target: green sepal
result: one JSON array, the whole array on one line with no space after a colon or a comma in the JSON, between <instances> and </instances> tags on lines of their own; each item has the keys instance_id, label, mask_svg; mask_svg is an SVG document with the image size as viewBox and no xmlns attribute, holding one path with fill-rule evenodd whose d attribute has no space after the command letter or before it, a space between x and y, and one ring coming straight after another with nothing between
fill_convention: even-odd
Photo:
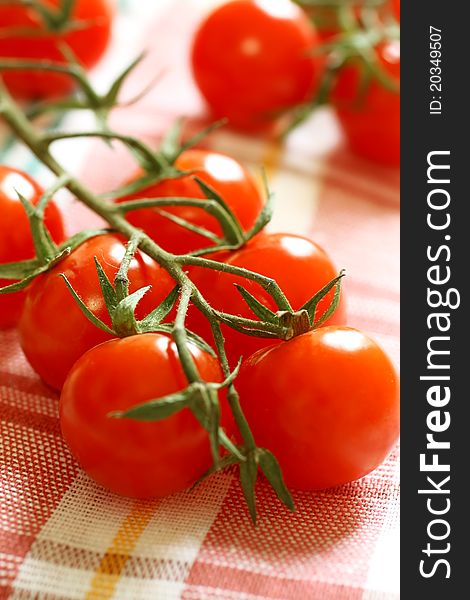
<instances>
[{"instance_id":1,"label":"green sepal","mask_svg":"<svg viewBox=\"0 0 470 600\"><path fill-rule=\"evenodd\" d=\"M137 405L126 411L117 411L111 412L108 416L116 418L123 418L146 422L153 422L162 420L175 414L189 405L189 398L187 393L185 391L172 394Z\"/></svg>"},{"instance_id":2,"label":"green sepal","mask_svg":"<svg viewBox=\"0 0 470 600\"><path fill-rule=\"evenodd\" d=\"M19 281L9 285L0 288L0 294L5 294L19 291L23 289L34 279L38 276L50 270L64 258L70 254L69 248L63 250L44 265L41 265L28 274ZM8 265L9 269L15 263L12 263Z\"/></svg>"},{"instance_id":3,"label":"green sepal","mask_svg":"<svg viewBox=\"0 0 470 600\"><path fill-rule=\"evenodd\" d=\"M242 228L238 219L231 209L219 194L211 187L199 178L195 176L194 179L207 199L212 200L219 204L225 211L230 218L231 226L229 227L223 227L223 223L220 223L223 228L225 237L228 242L241 245L244 241L244 233Z\"/></svg>"},{"instance_id":4,"label":"green sepal","mask_svg":"<svg viewBox=\"0 0 470 600\"><path fill-rule=\"evenodd\" d=\"M258 215L253 226L249 231L245 233L245 240L247 241L251 239L266 227L267 224L271 221L274 210L274 196L269 187L265 171L263 170L262 174L263 178L264 188L266 196L266 201L262 209Z\"/></svg>"},{"instance_id":5,"label":"green sepal","mask_svg":"<svg viewBox=\"0 0 470 600\"><path fill-rule=\"evenodd\" d=\"M23 289L35 278L45 272L50 269L49 265L44 265L35 270L31 273L19 281L2 287L0 289L0 294L6 294L15 292L19 291Z\"/></svg>"},{"instance_id":6,"label":"green sepal","mask_svg":"<svg viewBox=\"0 0 470 600\"><path fill-rule=\"evenodd\" d=\"M114 106L117 102L119 93L124 83L133 70L140 64L145 57L147 53L142 52L123 70L113 82L111 86L106 94L104 98L110 108Z\"/></svg>"},{"instance_id":7,"label":"green sepal","mask_svg":"<svg viewBox=\"0 0 470 600\"><path fill-rule=\"evenodd\" d=\"M37 259L31 259L22 261L9 263L4 263L0 264L0 278L3 279L20 280L28 276L42 266Z\"/></svg>"},{"instance_id":8,"label":"green sepal","mask_svg":"<svg viewBox=\"0 0 470 600\"><path fill-rule=\"evenodd\" d=\"M180 117L174 121L164 135L159 150L165 156L170 163L174 162L175 158L181 153L181 143L182 133L185 122L184 118Z\"/></svg>"},{"instance_id":9,"label":"green sepal","mask_svg":"<svg viewBox=\"0 0 470 600\"><path fill-rule=\"evenodd\" d=\"M333 314L336 309L339 299L342 278L346 275L343 269L338 276L329 282L322 288L300 308L300 311L307 311L311 324L317 326L320 321L322 323ZM315 321L315 313L319 303L329 292L336 285L336 289L334 297L329 307L318 321ZM328 316L324 318L325 314L329 311Z\"/></svg>"},{"instance_id":10,"label":"green sepal","mask_svg":"<svg viewBox=\"0 0 470 600\"><path fill-rule=\"evenodd\" d=\"M118 337L126 337L140 333L139 325L135 317L135 312L137 305L143 297L151 288L151 286L145 286L122 299L116 306L111 315L113 327Z\"/></svg>"},{"instance_id":11,"label":"green sepal","mask_svg":"<svg viewBox=\"0 0 470 600\"><path fill-rule=\"evenodd\" d=\"M197 133L188 140L180 145L177 149L173 156L168 156L169 162L174 162L182 153L198 144L214 131L224 126L228 123L228 119L224 118L211 124Z\"/></svg>"},{"instance_id":12,"label":"green sepal","mask_svg":"<svg viewBox=\"0 0 470 600\"><path fill-rule=\"evenodd\" d=\"M344 271L342 271L340 276L337 278L337 282L333 298L328 308L324 312L319 319L313 322L313 327L317 328L321 326L333 315L337 308L340 300L341 288L341 283L342 279L345 275Z\"/></svg>"},{"instance_id":13,"label":"green sepal","mask_svg":"<svg viewBox=\"0 0 470 600\"><path fill-rule=\"evenodd\" d=\"M176 285L173 289L155 309L139 322L139 328L143 331L152 331L154 327L157 327L171 311L175 305L178 298L180 289L179 285Z\"/></svg>"},{"instance_id":14,"label":"green sepal","mask_svg":"<svg viewBox=\"0 0 470 600\"><path fill-rule=\"evenodd\" d=\"M60 244L58 247L59 251L67 250L71 253L86 241L92 238L112 232L113 230L109 228L103 228L99 229L94 229L86 230L79 232Z\"/></svg>"},{"instance_id":15,"label":"green sepal","mask_svg":"<svg viewBox=\"0 0 470 600\"><path fill-rule=\"evenodd\" d=\"M247 335L254 337L266 338L271 339L283 339L283 336L280 337L273 333L257 329L256 329L253 324L253 328L246 327L239 325L235 323L227 316L223 314L219 313L217 315L219 320L227 325L234 330ZM286 328L285 335L289 334Z\"/></svg>"},{"instance_id":16,"label":"green sepal","mask_svg":"<svg viewBox=\"0 0 470 600\"><path fill-rule=\"evenodd\" d=\"M69 281L65 274L61 273L60 275L64 280L66 285L84 316L97 327L103 331L115 337L116 333L97 317L86 305L81 299Z\"/></svg>"},{"instance_id":17,"label":"green sepal","mask_svg":"<svg viewBox=\"0 0 470 600\"><path fill-rule=\"evenodd\" d=\"M256 508L255 487L258 471L258 466L255 458L253 454L250 454L245 462L240 462L239 467L240 477L240 481L243 492L249 511L253 524L256 524Z\"/></svg>"},{"instance_id":18,"label":"green sepal","mask_svg":"<svg viewBox=\"0 0 470 600\"><path fill-rule=\"evenodd\" d=\"M158 209L158 213L162 215L165 218L173 222L183 228L211 240L212 241L217 244L221 244L223 240L215 234L207 229L203 227L195 225L189 221L162 209Z\"/></svg>"},{"instance_id":19,"label":"green sepal","mask_svg":"<svg viewBox=\"0 0 470 600\"><path fill-rule=\"evenodd\" d=\"M187 175L188 172L178 170L174 168L170 168L167 172L155 174L155 173L145 175L111 192L105 193L100 197L107 200L115 200L129 196L139 192L152 185L155 185L160 182L171 179L178 179Z\"/></svg>"},{"instance_id":20,"label":"green sepal","mask_svg":"<svg viewBox=\"0 0 470 600\"><path fill-rule=\"evenodd\" d=\"M37 2L31 3L30 9L34 10L39 15L48 31L56 33L62 32L68 30L69 24L71 20L72 11L76 0L61 0L60 5L56 9L48 8L44 5Z\"/></svg>"},{"instance_id":21,"label":"green sepal","mask_svg":"<svg viewBox=\"0 0 470 600\"><path fill-rule=\"evenodd\" d=\"M94 259L95 265L97 272L101 290L102 292L106 307L111 318L112 321L113 319L114 312L119 302L117 296L116 292L113 286L102 267L99 261L95 255Z\"/></svg>"},{"instance_id":22,"label":"green sepal","mask_svg":"<svg viewBox=\"0 0 470 600\"><path fill-rule=\"evenodd\" d=\"M197 487L211 476L216 473L223 471L225 469L238 463L239 461L234 455L228 454L220 459L217 467L214 465L203 474L189 489L190 492L194 491Z\"/></svg>"},{"instance_id":23,"label":"green sepal","mask_svg":"<svg viewBox=\"0 0 470 600\"><path fill-rule=\"evenodd\" d=\"M43 214L45 205L48 200L47 194L44 196L45 200L41 199L40 206L34 207L31 202L27 199L19 192L15 190L24 208L29 221L30 228L36 255L41 264L47 264L57 252L57 248L51 238L49 233L46 228L43 219Z\"/></svg>"},{"instance_id":24,"label":"green sepal","mask_svg":"<svg viewBox=\"0 0 470 600\"><path fill-rule=\"evenodd\" d=\"M223 382L215 384L210 384L212 388L217 390L224 389L232 385L239 373L241 367L242 361L241 357L238 361L236 366L230 374Z\"/></svg>"},{"instance_id":25,"label":"green sepal","mask_svg":"<svg viewBox=\"0 0 470 600\"><path fill-rule=\"evenodd\" d=\"M277 324L279 323L279 319L277 315L258 300L240 284L235 284L235 286L249 307L256 316L262 321Z\"/></svg>"},{"instance_id":26,"label":"green sepal","mask_svg":"<svg viewBox=\"0 0 470 600\"><path fill-rule=\"evenodd\" d=\"M260 448L257 451L259 466L270 484L275 491L279 498L291 511L295 511L295 505L292 497L288 489L285 484L280 466L275 456L270 451Z\"/></svg>"}]
</instances>

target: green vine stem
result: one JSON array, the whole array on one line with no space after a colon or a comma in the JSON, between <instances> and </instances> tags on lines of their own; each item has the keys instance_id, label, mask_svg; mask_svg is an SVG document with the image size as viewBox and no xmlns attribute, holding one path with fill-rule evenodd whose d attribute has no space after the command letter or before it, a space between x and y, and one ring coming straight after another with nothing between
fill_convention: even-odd
<instances>
[{"instance_id":1,"label":"green vine stem","mask_svg":"<svg viewBox=\"0 0 470 600\"><path fill-rule=\"evenodd\" d=\"M253 272L199 257L185 256L176 256L166 251L142 231L135 228L125 219L126 207L122 210L118 204L111 203L96 196L76 178L67 172L49 151L52 135L42 133L34 127L8 93L0 78L0 115L16 135L32 151L35 156L57 176L54 192L63 186L84 204L107 221L112 229L121 233L130 240L122 265L122 277L116 277L116 291L123 297L127 292L127 265L138 247L164 268L180 287L180 299L176 320L172 332L191 393L195 393L197 400L190 406L209 433L215 468L219 465L219 443L226 447L235 461L242 463L249 458L253 462L256 451L256 442L241 408L225 352L219 321L231 323L231 317L235 319L232 325L266 329L266 334L277 334L281 337L286 334L284 327L246 319L240 319L214 310L186 274L184 267L189 264L221 270L255 281L270 293L280 309L291 310L289 303L275 281ZM240 452L219 426L219 409L217 392L201 383L200 375L188 348L187 332L183 325L190 300L206 316L212 328L224 375L228 383L228 400L243 441L244 452ZM141 146L126 139L126 144L141 151ZM106 133L101 137L119 139L117 134ZM54 140L76 136L54 134ZM161 163L153 164L154 170L161 169ZM45 204L44 199L39 208L41 212ZM284 490L275 490L283 496ZM250 503L250 512L253 517L253 511ZM9 269L14 275L16 269Z\"/></svg>"}]
</instances>

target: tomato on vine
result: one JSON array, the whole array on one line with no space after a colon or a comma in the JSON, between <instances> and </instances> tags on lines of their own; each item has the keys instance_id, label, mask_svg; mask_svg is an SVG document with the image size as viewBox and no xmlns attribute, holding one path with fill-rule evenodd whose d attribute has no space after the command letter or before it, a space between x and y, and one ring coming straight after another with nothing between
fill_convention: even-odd
<instances>
[{"instance_id":1,"label":"tomato on vine","mask_svg":"<svg viewBox=\"0 0 470 600\"><path fill-rule=\"evenodd\" d=\"M46 60L61 63L66 62L61 48L65 46L69 48L79 63L87 69L92 67L100 58L104 52L110 38L113 10L110 0L76 0L73 4L72 12L69 19L55 29L53 25L48 27L39 9L32 6L22 6L15 4L0 5L0 58ZM19 70L0 70L3 79L11 93L17 98L31 100L63 96L71 91L74 85L72 78L64 74L41 70ZM57 16L64 4L63 0L46 0L41 7Z\"/></svg>"},{"instance_id":2,"label":"tomato on vine","mask_svg":"<svg viewBox=\"0 0 470 600\"><path fill-rule=\"evenodd\" d=\"M267 448L275 454L282 468L287 485L295 489L310 491L336 486L361 478L381 464L396 444L399 432L399 402L398 379L393 365L380 347L362 332L346 327L325 327L300 335L287 342L261 350L248 358L242 367L237 383L242 407L259 446Z\"/></svg>"},{"instance_id":3,"label":"tomato on vine","mask_svg":"<svg viewBox=\"0 0 470 600\"><path fill-rule=\"evenodd\" d=\"M349 145L354 152L364 157L386 165L399 166L400 162L400 96L399 92L400 70L400 48L398 40L380 44L376 49L378 68L383 70L390 83L397 89L391 89L373 75L364 90L363 79L367 68L361 59L353 60L340 70L337 82L333 90L332 98L336 113L343 128Z\"/></svg>"},{"instance_id":4,"label":"tomato on vine","mask_svg":"<svg viewBox=\"0 0 470 600\"><path fill-rule=\"evenodd\" d=\"M64 274L82 300L101 321L110 327L111 323L102 293L94 260L97 258L108 278L112 281L118 270L125 253L124 237L116 234L106 234L89 239L48 272L36 278L29 286L25 304L19 324L20 342L28 361L45 382L54 388L61 389L68 372L76 360L90 348L112 337L92 324L82 313L60 274ZM142 299L137 308L136 317L142 318L153 309L165 298L175 285L168 273L144 253L137 251L128 271L130 293L148 285L153 286Z\"/></svg>"},{"instance_id":5,"label":"tomato on vine","mask_svg":"<svg viewBox=\"0 0 470 600\"><path fill-rule=\"evenodd\" d=\"M29 221L24 208L18 196L18 192L27 200L36 206L44 191L30 176L19 170L8 166L0 165L0 264L14 262L34 258L35 252ZM0 296L0 329L11 327L17 322L23 306L25 293L23 291ZM64 231L61 213L55 204L51 199L46 207L44 222L53 240L58 244L64 240ZM0 287L14 283L10 280L0 279Z\"/></svg>"},{"instance_id":6,"label":"tomato on vine","mask_svg":"<svg viewBox=\"0 0 470 600\"><path fill-rule=\"evenodd\" d=\"M322 248L309 239L298 235L277 233L264 235L252 240L244 247L228 256L225 264L246 269L274 279L283 291L294 310L298 310L318 291L336 277L338 273L330 258ZM244 278L206 268L195 267L190 274L192 280L213 308L235 315L251 319L257 318L235 287L235 283L241 285L260 302L275 313L278 309L272 297L257 283ZM236 364L240 356L247 357L257 350L273 343L274 339L248 336L222 324L227 354L232 364ZM188 327L198 333L208 341L212 339L210 327L207 321L195 307L191 307L188 316ZM344 324L346 319L344 298L337 309L327 322L329 324ZM317 308L317 316L321 315L329 306L333 298L333 289L322 299Z\"/></svg>"},{"instance_id":7,"label":"tomato on vine","mask_svg":"<svg viewBox=\"0 0 470 600\"><path fill-rule=\"evenodd\" d=\"M149 333L106 342L85 353L73 366L64 385L60 400L60 422L63 435L72 453L86 473L104 487L116 493L139 498L170 495L188 488L212 466L212 457L207 434L187 407L159 422L140 422L129 419L111 418L108 413L128 410L137 405L183 390L188 384L179 359L175 343L165 335ZM222 373L216 358L190 343L189 348L203 381L222 382ZM221 424L225 424L228 409L223 395L221 406Z\"/></svg>"},{"instance_id":8,"label":"tomato on vine","mask_svg":"<svg viewBox=\"0 0 470 600\"><path fill-rule=\"evenodd\" d=\"M141 198L178 197L204 199L205 195L194 179L195 176L211 187L221 196L237 218L243 230L248 231L254 224L265 202L262 194L252 175L235 159L219 153L198 149L190 149L181 154L175 163L176 167L183 171L191 171L193 174L173 179L167 179L147 187L119 200L124 201ZM165 249L176 254L182 254L213 245L212 241L199 234L184 228L164 217L157 208L146 208L129 212L126 217L130 223L142 229L160 245ZM201 208L190 206L163 207L165 211L218 235L223 234L217 219ZM132 179L136 179L143 174L138 172Z\"/></svg>"},{"instance_id":9,"label":"tomato on vine","mask_svg":"<svg viewBox=\"0 0 470 600\"><path fill-rule=\"evenodd\" d=\"M231 125L247 130L263 128L273 122L280 111L305 101L315 86L321 63L311 50L319 43L315 29L304 12L290 0L233 0L215 9L204 21L196 33L193 44L192 59L193 74L199 88L216 117L227 117Z\"/></svg>"}]
</instances>

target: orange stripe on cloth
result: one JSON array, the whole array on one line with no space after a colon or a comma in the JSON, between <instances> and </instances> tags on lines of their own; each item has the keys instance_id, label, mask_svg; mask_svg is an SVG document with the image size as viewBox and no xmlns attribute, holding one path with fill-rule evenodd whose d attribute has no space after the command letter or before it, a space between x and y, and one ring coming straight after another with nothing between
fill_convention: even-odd
<instances>
[{"instance_id":1,"label":"orange stripe on cloth","mask_svg":"<svg viewBox=\"0 0 470 600\"><path fill-rule=\"evenodd\" d=\"M94 600L98 597L102 600L110 599L113 595L125 566L131 555L141 535L155 513L159 501L144 502L139 500L134 506L117 531L116 535L103 556L91 582L89 590L85 596L85 600Z\"/></svg>"}]
</instances>

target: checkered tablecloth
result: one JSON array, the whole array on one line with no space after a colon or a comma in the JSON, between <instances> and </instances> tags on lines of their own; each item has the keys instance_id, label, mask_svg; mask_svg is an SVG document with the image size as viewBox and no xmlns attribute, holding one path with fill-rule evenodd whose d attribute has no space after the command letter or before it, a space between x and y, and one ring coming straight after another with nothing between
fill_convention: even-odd
<instances>
[{"instance_id":1,"label":"checkered tablecloth","mask_svg":"<svg viewBox=\"0 0 470 600\"><path fill-rule=\"evenodd\" d=\"M95 485L78 467L61 438L58 419L58 397L43 384L24 360L15 330L0 333L0 598L29 599L86 599L289 600L395 600L399 597L398 548L399 495L397 450L376 471L359 482L316 494L294 493L297 511L293 516L282 508L264 482L259 482L259 526L251 526L236 477L229 471L210 479L193 492L153 501L136 501L112 495ZM328 250L338 266L346 268L349 323L372 334L397 364L399 315L399 173L358 160L346 150L333 117L325 111L292 136L284 147L222 131L210 139L213 148L228 152L254 168L265 163L277 196L277 211L271 229L309 234ZM197 123L204 121L204 106L190 78L187 57L190 37L203 1L127 1L118 20L113 45L93 78L102 86L141 46L149 46L149 54L124 91L129 97L153 74L162 71L160 83L139 105L115 111L112 125L154 143L174 117L187 113ZM57 156L98 192L120 182L133 167L122 147L113 151L97 142L79 142L57 147ZM49 177L25 150L15 145L1 129L1 161L26 169L46 185ZM93 217L64 194L59 200L65 210L70 232L91 223ZM64 122L63 127L84 127L84 116L75 116Z\"/></svg>"}]
</instances>

